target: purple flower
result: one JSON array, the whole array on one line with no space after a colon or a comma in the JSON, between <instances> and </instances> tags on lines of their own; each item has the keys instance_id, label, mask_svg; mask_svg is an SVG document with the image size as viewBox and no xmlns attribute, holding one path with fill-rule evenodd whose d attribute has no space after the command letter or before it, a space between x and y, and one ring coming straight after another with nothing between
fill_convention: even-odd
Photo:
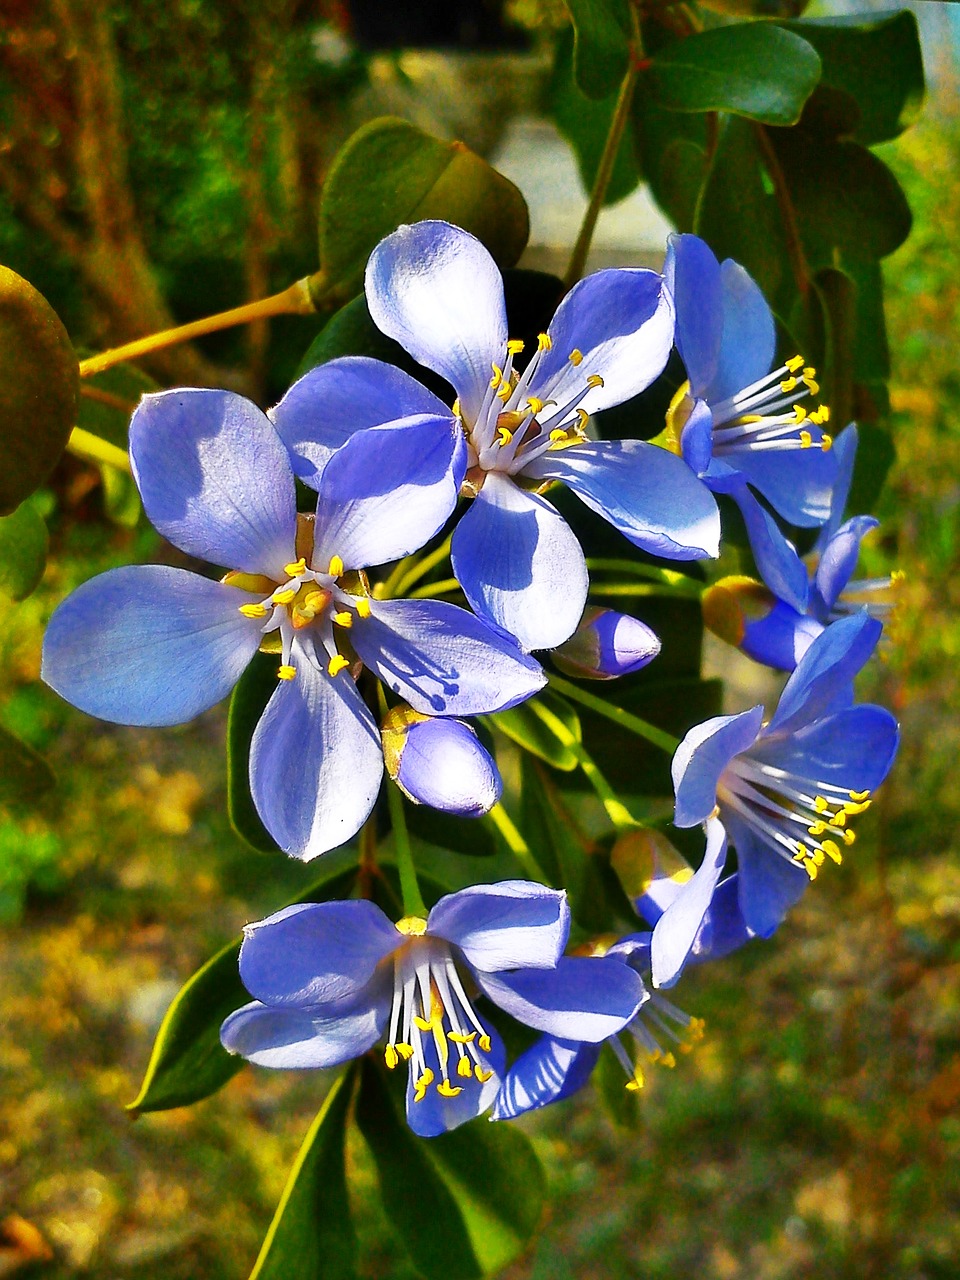
<instances>
[{"instance_id":1,"label":"purple flower","mask_svg":"<svg viewBox=\"0 0 960 1280\"><path fill-rule=\"evenodd\" d=\"M573 633L583 611L588 587L586 564L577 538L541 491L560 480L639 548L672 559L695 559L718 554L719 518L714 498L678 458L641 440L590 441L584 431L588 415L621 403L645 389L662 370L673 343L673 307L660 276L645 270L603 270L579 282L564 299L521 373L514 368L524 344L509 339L501 276L485 247L469 233L444 222L428 221L401 227L374 249L366 273L366 300L375 323L423 365L450 381L457 397L452 410L420 384L392 366L364 358L346 358L315 368L296 384L273 413L275 424L294 455L297 471L307 481L351 430L382 423L409 423L416 417L455 424L467 440L465 491L475 499L453 533L452 566L472 608L529 650L554 647Z\"/></svg>"},{"instance_id":2,"label":"purple flower","mask_svg":"<svg viewBox=\"0 0 960 1280\"><path fill-rule=\"evenodd\" d=\"M670 236L664 275L677 307L676 344L690 379L679 391L667 419L686 461L714 492L730 495L741 510L760 575L775 594L802 612L807 604L807 574L793 546L752 490L756 490L776 513L792 524L811 528L827 520L837 465L830 451L831 438L822 429L829 416L825 405L808 412L800 401L819 392L814 372L799 355L774 369L776 334L773 316L758 286L740 265L729 259L720 264L705 242L692 234Z\"/></svg>"},{"instance_id":3,"label":"purple flower","mask_svg":"<svg viewBox=\"0 0 960 1280\"><path fill-rule=\"evenodd\" d=\"M409 916L393 925L378 907L366 900L291 906L246 929L240 956L241 978L255 1000L226 1019L220 1033L225 1047L257 1064L277 1068L335 1067L369 1051L386 1032L385 1063L392 1070L407 1062L407 1117L413 1131L428 1138L454 1128L487 1110L498 1091L504 1067L504 1049L496 1029L473 1007L473 988L521 1022L547 1032L597 1042L614 1033L634 1016L641 999L641 982L621 965L561 960L570 924L565 894L524 880L492 885L477 885L442 898L424 919Z\"/></svg>"},{"instance_id":4,"label":"purple flower","mask_svg":"<svg viewBox=\"0 0 960 1280\"><path fill-rule=\"evenodd\" d=\"M762 937L770 936L827 859L840 863L843 849L855 841L849 820L868 807L871 793L882 782L892 764L898 744L898 724L886 709L871 705L852 706L852 680L873 651L881 626L864 613L835 622L811 645L784 688L776 712L766 725L761 705L740 714L713 718L691 729L677 749L672 767L676 795L675 824L683 828L698 825L716 812L738 853L739 903L746 927ZM709 896L723 869L723 859L718 856L704 873L683 890Z\"/></svg>"},{"instance_id":5,"label":"purple flower","mask_svg":"<svg viewBox=\"0 0 960 1280\"><path fill-rule=\"evenodd\" d=\"M639 671L651 662L660 652L660 640L646 624L630 616L605 608L588 606L574 634L550 654L559 670L581 678L607 680Z\"/></svg>"},{"instance_id":6,"label":"purple flower","mask_svg":"<svg viewBox=\"0 0 960 1280\"><path fill-rule=\"evenodd\" d=\"M188 720L223 699L260 646L273 645L280 655L279 683L254 733L250 758L251 793L267 828L285 851L307 860L350 839L367 817L379 791L383 765L378 728L357 688L356 677L364 666L423 714L475 715L516 705L546 682L538 665L461 608L428 600L379 600L370 592L364 569L404 556L442 527L457 489L457 459L464 447L448 420L402 429L357 432L331 460L319 482L316 516L297 515L290 459L271 422L254 404L226 391L178 390L145 397L131 422L131 461L147 514L163 536L188 554L233 568L220 582L166 566L129 566L85 582L54 613L44 642L43 679L88 714L127 725L173 725Z\"/></svg>"}]
</instances>

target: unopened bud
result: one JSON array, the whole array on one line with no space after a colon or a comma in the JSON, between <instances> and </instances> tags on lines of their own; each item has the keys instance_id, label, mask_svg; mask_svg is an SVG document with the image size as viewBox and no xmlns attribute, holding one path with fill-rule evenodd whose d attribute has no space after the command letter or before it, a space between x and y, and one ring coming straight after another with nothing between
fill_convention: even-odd
<instances>
[{"instance_id":1,"label":"unopened bud","mask_svg":"<svg viewBox=\"0 0 960 1280\"><path fill-rule=\"evenodd\" d=\"M390 776L411 801L464 817L482 817L499 801L502 791L502 781L494 761L469 724L459 719L428 717L406 706L398 706L388 713L381 728L385 765Z\"/></svg>"},{"instance_id":2,"label":"unopened bud","mask_svg":"<svg viewBox=\"0 0 960 1280\"><path fill-rule=\"evenodd\" d=\"M646 666L660 651L660 640L646 624L630 616L609 609L590 606L586 609L577 629L569 639L551 652L552 659L563 672L577 677L595 679L611 679L637 671Z\"/></svg>"},{"instance_id":3,"label":"unopened bud","mask_svg":"<svg viewBox=\"0 0 960 1280\"><path fill-rule=\"evenodd\" d=\"M776 598L762 583L745 576L731 576L722 579L705 591L702 598L702 609L704 624L712 633L737 648L742 644L748 625L766 616L775 604Z\"/></svg>"}]
</instances>

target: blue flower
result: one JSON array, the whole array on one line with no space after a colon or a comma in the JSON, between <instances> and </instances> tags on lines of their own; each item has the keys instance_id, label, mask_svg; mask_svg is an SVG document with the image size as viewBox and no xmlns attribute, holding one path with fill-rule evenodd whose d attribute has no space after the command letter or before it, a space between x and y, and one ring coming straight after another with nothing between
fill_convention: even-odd
<instances>
[{"instance_id":1,"label":"blue flower","mask_svg":"<svg viewBox=\"0 0 960 1280\"><path fill-rule=\"evenodd\" d=\"M428 717L402 705L391 709L381 726L385 765L390 776L410 800L457 816L480 817L500 801L503 785L496 764L470 725L455 718Z\"/></svg>"},{"instance_id":2,"label":"blue flower","mask_svg":"<svg viewBox=\"0 0 960 1280\"><path fill-rule=\"evenodd\" d=\"M895 605L895 587L900 575L871 579L853 579L862 539L879 524L870 516L855 516L841 523L849 491L857 445L857 429L851 425L838 438L834 450L839 468L829 516L805 562L809 573L809 597L803 613L749 579L722 579L704 595L704 616L708 626L758 662L791 672L810 645L828 625L851 613L865 611L882 622L888 622Z\"/></svg>"},{"instance_id":3,"label":"blue flower","mask_svg":"<svg viewBox=\"0 0 960 1280\"><path fill-rule=\"evenodd\" d=\"M335 1067L368 1051L386 1033L385 1062L389 1070L408 1064L407 1117L413 1131L428 1138L454 1128L487 1110L499 1090L505 1055L499 1033L473 1006L471 987L521 1022L546 1032L596 1042L614 1033L636 1014L643 985L623 965L561 960L570 925L565 894L524 880L474 886L440 899L425 919L410 916L392 924L378 907L365 900L291 906L246 929L240 956L241 978L255 1001L226 1018L220 1033L225 1047L257 1064L277 1068Z\"/></svg>"},{"instance_id":4,"label":"blue flower","mask_svg":"<svg viewBox=\"0 0 960 1280\"><path fill-rule=\"evenodd\" d=\"M250 758L251 793L266 827L286 852L307 860L350 839L368 816L378 793L383 767L379 732L355 682L364 666L421 713L468 716L510 707L542 687L546 679L538 665L464 609L428 600L377 600L363 570L414 551L443 525L455 497L462 442L448 421L407 428L358 432L331 459L319 481L316 516L297 515L289 456L269 419L251 403L226 391L178 390L145 397L131 422L131 461L147 514L163 536L186 553L232 569L219 583L179 568L155 565L122 567L87 582L62 603L51 620L44 643L43 679L88 714L127 725L173 725L188 720L224 698L261 644L273 645L280 655L279 682L254 733Z\"/></svg>"},{"instance_id":5,"label":"blue flower","mask_svg":"<svg viewBox=\"0 0 960 1280\"><path fill-rule=\"evenodd\" d=\"M628 1089L635 1091L644 1087L644 1063L676 1066L674 1048L686 1053L702 1036L704 1025L700 1019L692 1018L646 984L642 975L650 976L650 933L631 934L608 948L599 942L590 956L579 959L581 966L618 965L635 975L640 984L641 1000L635 1016L604 1039L625 1069ZM586 1084L599 1058L603 1043L555 1033L544 1035L511 1066L493 1104L491 1119L510 1119L570 1096Z\"/></svg>"},{"instance_id":6,"label":"blue flower","mask_svg":"<svg viewBox=\"0 0 960 1280\"><path fill-rule=\"evenodd\" d=\"M813 528L827 520L837 464L830 451L831 437L822 430L829 416L825 405L808 412L800 401L819 392L814 372L799 355L772 369L777 341L773 316L758 286L740 265L729 259L720 264L708 246L695 235L671 235L664 271L676 308L676 343L690 380L680 388L668 415L668 428L677 437L683 457L713 491L731 496L742 512L760 575L775 594L802 612L807 606L807 574L792 544L752 491L756 490L779 515L792 524Z\"/></svg>"},{"instance_id":7,"label":"blue flower","mask_svg":"<svg viewBox=\"0 0 960 1280\"><path fill-rule=\"evenodd\" d=\"M810 647L785 686L776 711L767 725L760 705L738 715L714 717L690 730L676 751L672 766L676 798L674 822L681 828L705 822L715 811L738 852L739 902L745 926L762 937L770 936L827 859L840 863L843 849L855 841L849 820L868 807L871 793L883 781L893 762L898 742L898 726L888 710L872 705L853 706L852 681L876 645L881 625L862 612L834 623ZM719 879L723 863L717 859L698 885L704 894Z\"/></svg>"},{"instance_id":8,"label":"blue flower","mask_svg":"<svg viewBox=\"0 0 960 1280\"><path fill-rule=\"evenodd\" d=\"M574 634L550 654L559 670L583 678L605 680L636 672L650 663L660 652L660 640L646 624L630 616L605 608L588 606Z\"/></svg>"},{"instance_id":9,"label":"blue flower","mask_svg":"<svg viewBox=\"0 0 960 1280\"><path fill-rule=\"evenodd\" d=\"M565 298L521 373L514 366L524 344L509 339L501 276L485 247L469 233L444 222L429 221L399 228L375 248L366 271L366 299L373 321L421 364L446 378L457 394L453 409L395 367L365 358L341 358L310 371L272 413L279 432L295 456L294 467L307 482L349 431L381 423L454 422L468 442L464 492L475 499L452 536L452 567L472 608L529 650L554 647L570 636L580 619L589 589L585 559L575 535L541 491L560 480L639 548L670 559L696 559L718 554L719 518L715 500L678 457L639 440L593 441L583 431L588 415L623 402L646 388L663 369L673 342L673 308L660 276L647 270L606 270L580 281Z\"/></svg>"}]
</instances>

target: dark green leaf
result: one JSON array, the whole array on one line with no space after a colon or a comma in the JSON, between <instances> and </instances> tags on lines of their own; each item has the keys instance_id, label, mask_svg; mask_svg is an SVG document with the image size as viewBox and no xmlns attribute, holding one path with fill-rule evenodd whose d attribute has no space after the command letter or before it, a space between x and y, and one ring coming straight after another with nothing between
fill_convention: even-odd
<instances>
[{"instance_id":1,"label":"dark green leaf","mask_svg":"<svg viewBox=\"0 0 960 1280\"><path fill-rule=\"evenodd\" d=\"M568 32L563 32L558 42L554 66L548 91L551 110L557 126L573 147L584 189L589 193L592 189L613 117L618 95L616 91L610 96L601 100L593 100L580 91L573 77L573 58L572 39ZM621 140L603 204L612 204L630 194L641 180L634 149L634 140L628 129Z\"/></svg>"},{"instance_id":2,"label":"dark green leaf","mask_svg":"<svg viewBox=\"0 0 960 1280\"><path fill-rule=\"evenodd\" d=\"M46 524L28 498L12 514L0 517L0 592L18 602L33 593L43 574L49 540Z\"/></svg>"},{"instance_id":3,"label":"dark green leaf","mask_svg":"<svg viewBox=\"0 0 960 1280\"><path fill-rule=\"evenodd\" d=\"M902 10L872 18L864 14L784 24L815 48L822 62L822 84L850 97L856 104L858 118L851 136L857 141L869 145L895 138L916 119L921 109L924 93L924 74L917 22L913 12Z\"/></svg>"},{"instance_id":4,"label":"dark green leaf","mask_svg":"<svg viewBox=\"0 0 960 1280\"><path fill-rule=\"evenodd\" d=\"M820 78L820 61L814 49L803 38L767 22L750 22L706 30L670 44L654 56L648 75L656 101L666 109L692 112L727 111L771 124L790 125L799 120L804 105Z\"/></svg>"},{"instance_id":5,"label":"dark green leaf","mask_svg":"<svg viewBox=\"0 0 960 1280\"><path fill-rule=\"evenodd\" d=\"M342 356L365 356L396 365L416 377L420 368L398 344L381 333L370 317L365 298L361 296L352 300L335 313L310 345L297 370L295 380L301 377L315 367Z\"/></svg>"},{"instance_id":6,"label":"dark green leaf","mask_svg":"<svg viewBox=\"0 0 960 1280\"><path fill-rule=\"evenodd\" d=\"M577 757L570 748L559 740L549 727L536 713L536 703L541 702L560 719L577 741L582 740L578 714L564 699L553 693L546 691L515 707L488 717L489 721L514 742L555 768L570 772L577 767Z\"/></svg>"},{"instance_id":7,"label":"dark green leaf","mask_svg":"<svg viewBox=\"0 0 960 1280\"><path fill-rule=\"evenodd\" d=\"M584 94L595 99L604 99L614 93L625 75L629 62L632 26L629 0L565 0L574 24L574 68L577 83Z\"/></svg>"},{"instance_id":8,"label":"dark green leaf","mask_svg":"<svg viewBox=\"0 0 960 1280\"><path fill-rule=\"evenodd\" d=\"M0 726L0 803L30 803L55 786L55 778L47 762L31 747Z\"/></svg>"},{"instance_id":9,"label":"dark green leaf","mask_svg":"<svg viewBox=\"0 0 960 1280\"><path fill-rule=\"evenodd\" d=\"M858 447L853 481L847 507L848 514L856 514L873 511L887 474L896 459L896 447L889 431L878 425L859 423L858 428Z\"/></svg>"},{"instance_id":10,"label":"dark green leaf","mask_svg":"<svg viewBox=\"0 0 960 1280\"><path fill-rule=\"evenodd\" d=\"M300 1149L249 1280L290 1280L291 1275L328 1280L350 1280L355 1276L356 1244L346 1182L345 1151L348 1114L357 1068L352 1066L331 1088Z\"/></svg>"},{"instance_id":11,"label":"dark green leaf","mask_svg":"<svg viewBox=\"0 0 960 1280\"><path fill-rule=\"evenodd\" d=\"M632 119L640 166L656 202L681 232L692 232L700 190L706 175L707 124L704 116L667 111L655 103L644 76L636 94Z\"/></svg>"},{"instance_id":12,"label":"dark green leaf","mask_svg":"<svg viewBox=\"0 0 960 1280\"><path fill-rule=\"evenodd\" d=\"M45 299L27 281L6 267L0 267L0 515L9 514L44 481L62 454L77 419L78 361L62 323Z\"/></svg>"},{"instance_id":13,"label":"dark green leaf","mask_svg":"<svg viewBox=\"0 0 960 1280\"><path fill-rule=\"evenodd\" d=\"M465 228L481 239L501 266L513 266L527 243L529 227L527 207L517 187L460 142L442 142L401 119L381 118L362 127L345 144L334 161L322 190L319 216L320 262L324 290L344 300L361 288L367 259L379 241L402 224L425 219L443 219Z\"/></svg>"},{"instance_id":14,"label":"dark green leaf","mask_svg":"<svg viewBox=\"0 0 960 1280\"><path fill-rule=\"evenodd\" d=\"M136 1114L189 1105L215 1092L245 1065L243 1059L226 1053L220 1042L219 1029L225 1017L251 1000L239 977L238 958L242 937L236 937L218 952L186 982L169 1007L158 1032L138 1097L126 1108ZM355 877L355 851L345 848L324 855L321 876L295 901L321 901L346 896Z\"/></svg>"},{"instance_id":15,"label":"dark green leaf","mask_svg":"<svg viewBox=\"0 0 960 1280\"><path fill-rule=\"evenodd\" d=\"M271 655L257 653L240 678L231 696L227 734L227 765L228 815L235 830L253 848L263 851L278 850L279 846L264 826L252 798L249 777L249 756L253 734L266 705L277 686L278 658Z\"/></svg>"},{"instance_id":16,"label":"dark green leaf","mask_svg":"<svg viewBox=\"0 0 960 1280\"><path fill-rule=\"evenodd\" d=\"M593 1076L594 1087L612 1120L621 1127L635 1132L642 1126L642 1116L639 1092L625 1088L628 1078L622 1064L616 1056L609 1044L605 1044L602 1048Z\"/></svg>"},{"instance_id":17,"label":"dark green leaf","mask_svg":"<svg viewBox=\"0 0 960 1280\"><path fill-rule=\"evenodd\" d=\"M409 829L415 836L431 845L442 848L454 848L461 854L473 857L490 857L497 853L498 847L494 832L482 821L449 815L424 804L416 805L405 800L404 805Z\"/></svg>"},{"instance_id":18,"label":"dark green leaf","mask_svg":"<svg viewBox=\"0 0 960 1280\"><path fill-rule=\"evenodd\" d=\"M448 1280L452 1269L466 1280L482 1277L505 1266L521 1252L540 1220L544 1193L544 1173L526 1137L506 1124L489 1124L483 1119L431 1140L418 1139L408 1128L384 1079L385 1069L365 1059L356 1109L356 1122L374 1157L385 1211L416 1267L429 1280Z\"/></svg>"}]
</instances>

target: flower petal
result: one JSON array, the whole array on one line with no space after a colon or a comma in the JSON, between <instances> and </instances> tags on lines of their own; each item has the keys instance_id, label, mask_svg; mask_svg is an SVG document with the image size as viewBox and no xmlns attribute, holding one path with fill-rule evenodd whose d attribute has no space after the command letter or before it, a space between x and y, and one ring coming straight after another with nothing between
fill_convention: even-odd
<instances>
[{"instance_id":1,"label":"flower petal","mask_svg":"<svg viewBox=\"0 0 960 1280\"><path fill-rule=\"evenodd\" d=\"M689 957L689 963L698 963L722 958L744 945L755 936L745 923L739 901L739 873L735 873L718 885Z\"/></svg>"},{"instance_id":2,"label":"flower petal","mask_svg":"<svg viewBox=\"0 0 960 1280\"><path fill-rule=\"evenodd\" d=\"M713 415L706 401L698 398L693 404L688 418L682 429L680 438L681 454L684 460L697 476L702 478L710 467L713 453Z\"/></svg>"},{"instance_id":3,"label":"flower petal","mask_svg":"<svg viewBox=\"0 0 960 1280\"><path fill-rule=\"evenodd\" d=\"M858 432L855 424L851 424L835 439L832 451L836 460L837 472L831 497L829 517L819 533L813 550L818 553L836 533L842 522L852 483L858 444Z\"/></svg>"},{"instance_id":4,"label":"flower petal","mask_svg":"<svg viewBox=\"0 0 960 1280\"><path fill-rule=\"evenodd\" d=\"M447 406L412 377L394 366L368 357L342 357L314 368L294 383L268 415L291 455L294 471L305 483L314 487L327 461L356 431L416 416L442 417L451 415Z\"/></svg>"},{"instance_id":5,"label":"flower petal","mask_svg":"<svg viewBox=\"0 0 960 1280\"><path fill-rule=\"evenodd\" d=\"M295 643L293 655L296 677L280 682L254 732L250 760L251 791L258 811L270 834L286 852L306 862L352 838L366 820L378 795L383 766L379 734L371 715L346 670L331 678Z\"/></svg>"},{"instance_id":6,"label":"flower petal","mask_svg":"<svg viewBox=\"0 0 960 1280\"><path fill-rule=\"evenodd\" d=\"M829 517L831 497L837 474L837 464L832 449L810 448L792 450L787 456L782 452L744 448L726 456L726 460L737 468L751 486L758 490L776 512L790 523L803 527L819 526ZM810 427L811 434L816 434L818 429Z\"/></svg>"},{"instance_id":7,"label":"flower petal","mask_svg":"<svg viewBox=\"0 0 960 1280\"><path fill-rule=\"evenodd\" d=\"M734 395L767 374L772 368L776 351L776 330L772 312L760 289L745 269L730 258L720 265L723 317L722 337L715 374L708 389L703 393L710 402L717 403Z\"/></svg>"},{"instance_id":8,"label":"flower petal","mask_svg":"<svg viewBox=\"0 0 960 1280\"><path fill-rule=\"evenodd\" d=\"M841 711L791 733L760 739L750 754L752 758L810 779L812 785L831 784L854 792L873 791L884 780L895 758L899 737L898 721L884 708L870 704L861 704Z\"/></svg>"},{"instance_id":9,"label":"flower petal","mask_svg":"<svg viewBox=\"0 0 960 1280\"><path fill-rule=\"evenodd\" d=\"M677 749L671 767L676 796L674 823L679 827L692 827L708 818L716 805L716 792L719 779L730 760L736 755L744 751L756 740L763 719L763 707L759 705L737 715L714 717L690 729Z\"/></svg>"},{"instance_id":10,"label":"flower petal","mask_svg":"<svg viewBox=\"0 0 960 1280\"><path fill-rule=\"evenodd\" d=\"M739 648L756 661L783 671L792 672L811 645L824 630L824 625L812 617L799 613L788 604L778 600L766 616L746 623Z\"/></svg>"},{"instance_id":11,"label":"flower petal","mask_svg":"<svg viewBox=\"0 0 960 1280\"><path fill-rule=\"evenodd\" d=\"M525 651L555 647L567 639L577 627L587 598L588 577L585 559L576 536L552 505L542 497L523 490L508 476L490 471L479 494L454 531L451 554L452 567L473 610L515 639Z\"/></svg>"},{"instance_id":12,"label":"flower petal","mask_svg":"<svg viewBox=\"0 0 960 1280\"><path fill-rule=\"evenodd\" d=\"M245 928L239 963L241 979L252 997L271 1007L306 1009L313 1016L330 1016L330 1008L354 1006L373 979L378 965L406 940L378 907L367 899L293 904Z\"/></svg>"},{"instance_id":13,"label":"flower petal","mask_svg":"<svg viewBox=\"0 0 960 1280\"><path fill-rule=\"evenodd\" d=\"M826 607L830 610L854 573L859 556L861 543L866 534L879 526L879 521L870 516L858 516L852 518L839 528L832 538L823 545L815 577L816 587Z\"/></svg>"},{"instance_id":14,"label":"flower petal","mask_svg":"<svg viewBox=\"0 0 960 1280\"><path fill-rule=\"evenodd\" d=\"M514 1062L504 1080L491 1111L491 1118L495 1120L512 1119L528 1111L537 1109L570 1096L586 1084L599 1056L600 1046L543 1036Z\"/></svg>"},{"instance_id":15,"label":"flower petal","mask_svg":"<svg viewBox=\"0 0 960 1280\"><path fill-rule=\"evenodd\" d=\"M426 804L447 813L465 817L479 817L489 812L500 800L503 784L495 762L467 721L451 718L427 717L412 721L406 728L398 748L394 764L389 753L385 756L388 768L403 792L417 804Z\"/></svg>"},{"instance_id":16,"label":"flower petal","mask_svg":"<svg viewBox=\"0 0 960 1280\"><path fill-rule=\"evenodd\" d=\"M716 491L730 493L740 510L745 523L754 559L763 581L776 596L802 613L806 610L809 598L809 575L794 546L785 536L773 518L760 503L739 476L734 476L729 487L714 482L711 486Z\"/></svg>"},{"instance_id":17,"label":"flower petal","mask_svg":"<svg viewBox=\"0 0 960 1280\"><path fill-rule=\"evenodd\" d=\"M149 519L163 536L186 553L227 568L283 579L283 566L295 558L296 512L293 474L285 447L265 414L249 400L230 392L199 389L177 389L143 396L130 424L131 466Z\"/></svg>"},{"instance_id":18,"label":"flower petal","mask_svg":"<svg viewBox=\"0 0 960 1280\"><path fill-rule=\"evenodd\" d=\"M670 988L676 983L692 953L726 861L728 840L723 825L715 818L706 821L706 848L701 866L663 913L653 930L651 949L652 979L655 987Z\"/></svg>"},{"instance_id":19,"label":"flower petal","mask_svg":"<svg viewBox=\"0 0 960 1280\"><path fill-rule=\"evenodd\" d=\"M255 601L253 596L175 567L127 566L110 571L83 584L59 606L48 625L43 648L42 679L66 699L89 714L117 723L146 726L172 725L186 722L225 698L256 651L261 639L260 624L239 614L239 605Z\"/></svg>"},{"instance_id":20,"label":"flower petal","mask_svg":"<svg viewBox=\"0 0 960 1280\"><path fill-rule=\"evenodd\" d=\"M441 529L455 507L466 463L466 446L458 423L448 414L444 417L420 417L357 432L330 459L317 483L318 497L314 535L314 565L325 570L334 554L339 556L347 570L385 564L418 549Z\"/></svg>"},{"instance_id":21,"label":"flower petal","mask_svg":"<svg viewBox=\"0 0 960 1280\"><path fill-rule=\"evenodd\" d=\"M570 917L565 893L532 882L517 880L488 885L475 885L444 897L432 908L428 920L428 932L458 946L473 969L490 972L519 968L554 968L562 954L569 933Z\"/></svg>"},{"instance_id":22,"label":"flower petal","mask_svg":"<svg viewBox=\"0 0 960 1280\"><path fill-rule=\"evenodd\" d=\"M752 828L733 813L725 813L723 819L738 856L739 904L745 924L755 934L766 939L776 931L788 911L803 895L810 881L803 868L763 841Z\"/></svg>"},{"instance_id":23,"label":"flower petal","mask_svg":"<svg viewBox=\"0 0 960 1280\"><path fill-rule=\"evenodd\" d=\"M766 730L766 734L784 732L834 712L852 701L852 681L872 654L882 630L882 625L864 612L834 622L818 637L806 652L784 688L777 709Z\"/></svg>"},{"instance_id":24,"label":"flower petal","mask_svg":"<svg viewBox=\"0 0 960 1280\"><path fill-rule=\"evenodd\" d=\"M495 262L480 241L462 229L442 221L424 221L400 227L376 246L367 265L365 288L369 312L380 331L399 342L419 363L444 377L454 387L466 417L473 422L478 412L495 363L501 363L508 335L502 280Z\"/></svg>"},{"instance_id":25,"label":"flower petal","mask_svg":"<svg viewBox=\"0 0 960 1280\"><path fill-rule=\"evenodd\" d=\"M500 1088L506 1057L502 1040L494 1028L485 1023L492 1047L483 1056L486 1070L492 1072L491 1078L481 1083L474 1077L468 1080L453 1074L450 1079L453 1085L462 1089L461 1093L451 1098L439 1094L437 1086L442 1080L437 1049L433 1037L424 1037L422 1041L426 1066L434 1073L434 1080L426 1089L420 1101L416 1101L415 1084L412 1070L408 1079L406 1099L406 1113L409 1126L419 1137L435 1137L454 1129L484 1113L492 1104Z\"/></svg>"},{"instance_id":26,"label":"flower petal","mask_svg":"<svg viewBox=\"0 0 960 1280\"><path fill-rule=\"evenodd\" d=\"M350 637L363 663L416 710L424 714L468 716L504 710L528 698L546 684L546 677L539 664L467 611L451 604L428 600L371 601L370 617L355 620Z\"/></svg>"},{"instance_id":27,"label":"flower petal","mask_svg":"<svg viewBox=\"0 0 960 1280\"><path fill-rule=\"evenodd\" d=\"M674 234L669 236L664 272L667 287L673 296L676 310L676 345L687 372L694 399L705 395L715 376L723 331L723 299L720 267L711 249L701 238L693 234Z\"/></svg>"},{"instance_id":28,"label":"flower petal","mask_svg":"<svg viewBox=\"0 0 960 1280\"><path fill-rule=\"evenodd\" d=\"M659 274L643 269L609 269L597 271L578 282L563 299L547 331L553 343L540 359L529 390L542 400L554 400L560 409L580 393L590 375L600 375L603 385L592 388L579 405L590 415L619 404L645 390L663 370L674 342L674 303ZM582 358L573 363L569 357L576 350Z\"/></svg>"},{"instance_id":29,"label":"flower petal","mask_svg":"<svg viewBox=\"0 0 960 1280\"><path fill-rule=\"evenodd\" d=\"M555 969L525 969L495 975L477 971L477 983L487 996L518 1021L561 1039L596 1043L618 1033L635 1016L645 995L643 983L638 974L619 960L605 957L561 957Z\"/></svg>"},{"instance_id":30,"label":"flower petal","mask_svg":"<svg viewBox=\"0 0 960 1280\"><path fill-rule=\"evenodd\" d=\"M523 473L537 479L562 479L587 506L607 520L639 548L664 558L687 560L718 556L721 523L715 498L682 458L668 451L638 440L590 441L564 449L550 451L533 462Z\"/></svg>"},{"instance_id":31,"label":"flower petal","mask_svg":"<svg viewBox=\"0 0 960 1280\"><path fill-rule=\"evenodd\" d=\"M373 1046L382 1034L389 1012L389 1000L383 999L377 1004L362 1004L355 1009L328 1018L312 1016L309 1011L286 1008L270 1008L256 1001L228 1016L221 1028L221 1042L228 1053L239 1054L256 1065L276 1069L316 1069L336 1066L360 1056Z\"/></svg>"}]
</instances>

